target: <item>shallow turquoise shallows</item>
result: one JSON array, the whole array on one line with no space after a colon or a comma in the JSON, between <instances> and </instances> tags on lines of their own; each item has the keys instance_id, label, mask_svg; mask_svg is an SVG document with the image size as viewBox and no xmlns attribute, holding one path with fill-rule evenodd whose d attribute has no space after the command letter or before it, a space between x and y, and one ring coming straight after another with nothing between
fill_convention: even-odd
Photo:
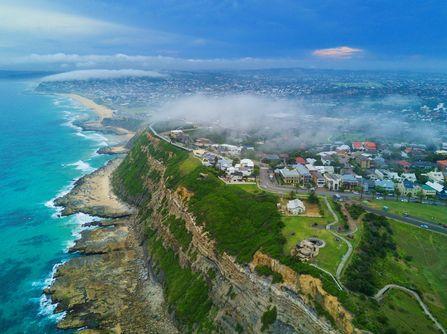
<instances>
[{"instance_id":1,"label":"shallow turquoise shallows","mask_svg":"<svg viewBox=\"0 0 447 334\"><path fill-rule=\"evenodd\" d=\"M52 199L69 188L73 181L105 163L108 157L95 154L98 147L106 144L107 139L98 134L82 132L72 124L73 119L91 112L67 99L60 97L36 94L33 90L36 82L0 79L0 274L0 333L57 333L55 326L56 316L52 315L53 308L41 291L51 280L51 272L56 265L69 258L66 250L79 233L82 223L92 218L82 214L62 218L58 217L58 211L52 204Z\"/></svg>"}]
</instances>

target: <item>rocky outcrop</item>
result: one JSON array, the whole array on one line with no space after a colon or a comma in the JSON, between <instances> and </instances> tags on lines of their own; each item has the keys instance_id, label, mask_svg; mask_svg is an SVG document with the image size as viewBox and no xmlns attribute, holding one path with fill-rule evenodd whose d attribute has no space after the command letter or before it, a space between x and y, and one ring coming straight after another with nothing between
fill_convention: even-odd
<instances>
[{"instance_id":1,"label":"rocky outcrop","mask_svg":"<svg viewBox=\"0 0 447 334\"><path fill-rule=\"evenodd\" d=\"M81 238L71 250L80 252L84 255L72 259L57 269L54 283L45 292L51 295L52 301L57 303L56 312L65 311L67 315L56 325L61 329L69 329L86 328L85 333L176 333L177 331L165 310L161 288L152 278L145 267L141 248L133 242L130 225L123 225L121 220L121 226L115 226L101 227L96 230L84 232Z\"/></svg>"},{"instance_id":2,"label":"rocky outcrop","mask_svg":"<svg viewBox=\"0 0 447 334\"><path fill-rule=\"evenodd\" d=\"M352 323L353 317L341 304L336 297L332 296L324 290L321 280L310 275L299 275L292 269L282 264L277 260L272 258L269 256L258 251L254 256L250 267L253 271L256 266L262 265L267 266L274 271L281 274L283 278L283 285L302 296L306 303L311 305L318 302L324 309L336 322L339 327L342 328L344 333L358 333L359 331L355 329Z\"/></svg>"}]
</instances>

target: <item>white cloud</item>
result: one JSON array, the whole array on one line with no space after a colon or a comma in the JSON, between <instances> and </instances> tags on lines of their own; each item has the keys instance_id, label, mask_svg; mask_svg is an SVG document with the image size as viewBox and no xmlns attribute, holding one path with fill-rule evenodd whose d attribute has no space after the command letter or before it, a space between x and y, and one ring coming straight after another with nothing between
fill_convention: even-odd
<instances>
[{"instance_id":1,"label":"white cloud","mask_svg":"<svg viewBox=\"0 0 447 334\"><path fill-rule=\"evenodd\" d=\"M99 69L97 70L85 70L73 71L52 75L43 78L42 81L48 82L59 81L89 80L92 79L112 79L130 77L149 77L160 78L166 76L162 74L155 71L149 71L129 69L117 70L103 70Z\"/></svg>"},{"instance_id":2,"label":"white cloud","mask_svg":"<svg viewBox=\"0 0 447 334\"><path fill-rule=\"evenodd\" d=\"M77 36L84 35L98 35L106 32L109 33L115 31L132 30L131 28L121 25L105 21L98 20L82 16L73 15L54 11L27 7L0 4L0 31L3 32L41 34L47 37L56 36L68 36L73 35Z\"/></svg>"},{"instance_id":3,"label":"white cloud","mask_svg":"<svg viewBox=\"0 0 447 334\"><path fill-rule=\"evenodd\" d=\"M34 65L47 66L53 69L58 68L65 68L70 65L73 68L115 68L170 69L220 69L243 68L250 69L276 67L294 67L303 66L307 63L301 59L283 58L253 58L249 57L228 59L224 58L203 59L193 58L183 58L164 56L128 55L124 54L104 55L98 55L94 54L88 55L57 53L53 54L32 54L28 56L15 58L9 62L13 65Z\"/></svg>"},{"instance_id":4,"label":"white cloud","mask_svg":"<svg viewBox=\"0 0 447 334\"><path fill-rule=\"evenodd\" d=\"M339 47L322 49L318 49L312 52L313 56L328 58L350 58L354 55L362 52L363 50L358 48L354 48L346 46L341 46Z\"/></svg>"}]
</instances>

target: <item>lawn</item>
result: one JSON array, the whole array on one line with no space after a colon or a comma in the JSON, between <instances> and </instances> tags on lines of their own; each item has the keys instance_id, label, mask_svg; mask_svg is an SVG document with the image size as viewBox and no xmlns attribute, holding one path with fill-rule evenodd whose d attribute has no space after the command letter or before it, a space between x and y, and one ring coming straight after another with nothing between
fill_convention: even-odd
<instances>
[{"instance_id":1,"label":"lawn","mask_svg":"<svg viewBox=\"0 0 447 334\"><path fill-rule=\"evenodd\" d=\"M236 187L241 189L247 192L256 194L261 192L263 191L258 188L257 184L227 184L232 187Z\"/></svg>"},{"instance_id":2,"label":"lawn","mask_svg":"<svg viewBox=\"0 0 447 334\"><path fill-rule=\"evenodd\" d=\"M327 218L315 218L295 216L283 217L283 219L285 226L282 231L283 234L286 239L286 243L284 247L284 251L286 254L290 254L290 250L300 241L309 237L316 237L326 241L326 246L320 249L319 255L314 259L314 263L335 274L336 269L340 260L347 250L346 244L341 240L337 241L335 236L325 229L327 222ZM317 226L313 226L316 222Z\"/></svg>"},{"instance_id":3,"label":"lawn","mask_svg":"<svg viewBox=\"0 0 447 334\"><path fill-rule=\"evenodd\" d=\"M422 311L422 309L415 299L402 291L396 290L391 290L380 303L380 308L383 313L387 315L388 323L400 333L410 333L419 334L417 333L435 334L439 332L432 322Z\"/></svg>"},{"instance_id":4,"label":"lawn","mask_svg":"<svg viewBox=\"0 0 447 334\"><path fill-rule=\"evenodd\" d=\"M381 286L391 283L399 284L418 291L422 298L432 312L444 326L447 326L447 255L447 237L443 235L431 232L409 225L394 221L390 221L394 232L394 239L397 246L398 258L390 254L386 259L377 265L375 269L378 275Z\"/></svg>"},{"instance_id":5,"label":"lawn","mask_svg":"<svg viewBox=\"0 0 447 334\"><path fill-rule=\"evenodd\" d=\"M196 168L201 165L201 164L200 160L192 155L189 156L189 157L180 164L179 168L181 175L185 175L190 173L191 172Z\"/></svg>"},{"instance_id":6,"label":"lawn","mask_svg":"<svg viewBox=\"0 0 447 334\"><path fill-rule=\"evenodd\" d=\"M417 217L423 219L425 219L434 223L443 224L447 224L447 206L438 206L426 204L407 202L396 201L388 200L375 200L371 202L370 201L370 205L377 208L383 208L383 206L387 206L389 208L389 212L402 215L407 212L411 216Z\"/></svg>"}]
</instances>

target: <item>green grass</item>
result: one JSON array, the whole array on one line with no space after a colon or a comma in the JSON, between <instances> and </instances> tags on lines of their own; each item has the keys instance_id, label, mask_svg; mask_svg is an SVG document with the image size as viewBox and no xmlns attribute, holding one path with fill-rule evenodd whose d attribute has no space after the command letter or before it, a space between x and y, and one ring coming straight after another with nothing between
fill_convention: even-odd
<instances>
[{"instance_id":1,"label":"green grass","mask_svg":"<svg viewBox=\"0 0 447 334\"><path fill-rule=\"evenodd\" d=\"M392 327L396 329L398 334L402 333L417 334L421 333L432 334L437 334L439 332L430 319L423 313L421 308L417 301L403 291L395 290L391 290L380 303L380 308L383 313L387 315L387 322Z\"/></svg>"},{"instance_id":2,"label":"green grass","mask_svg":"<svg viewBox=\"0 0 447 334\"><path fill-rule=\"evenodd\" d=\"M257 184L229 184L229 186L241 189L247 192L257 194L262 192L263 191L258 188Z\"/></svg>"},{"instance_id":3,"label":"green grass","mask_svg":"<svg viewBox=\"0 0 447 334\"><path fill-rule=\"evenodd\" d=\"M341 258L347 252L347 245L341 240L337 241L334 235L324 228L326 224L325 218L315 218L294 216L292 217L283 217L283 221L285 226L282 231L283 234L286 239L286 243L284 246L284 251L286 254L290 254L290 250L300 241L309 237L316 237L326 241L326 246L320 249L319 255L315 258L314 263L334 274ZM317 227L311 226L315 223L318 223Z\"/></svg>"},{"instance_id":4,"label":"green grass","mask_svg":"<svg viewBox=\"0 0 447 334\"><path fill-rule=\"evenodd\" d=\"M406 212L411 216L417 217L423 219L430 221L434 223L443 224L447 224L447 206L436 206L427 204L403 202L399 201L385 200L375 200L369 203L372 206L380 209L386 206L389 208L389 212L397 214L402 215Z\"/></svg>"},{"instance_id":5,"label":"green grass","mask_svg":"<svg viewBox=\"0 0 447 334\"><path fill-rule=\"evenodd\" d=\"M382 286L386 284L393 283L399 284L418 291L424 301L432 312L444 326L447 326L447 255L447 237L443 235L424 230L416 227L395 221L391 221L392 226L394 233L394 239L397 245L398 257L389 256L383 261L376 266L376 272L380 273L379 279Z\"/></svg>"},{"instance_id":6,"label":"green grass","mask_svg":"<svg viewBox=\"0 0 447 334\"><path fill-rule=\"evenodd\" d=\"M190 154L188 158L182 162L179 166L179 168L181 175L185 175L191 172L198 167L201 166L201 163L199 159Z\"/></svg>"}]
</instances>

